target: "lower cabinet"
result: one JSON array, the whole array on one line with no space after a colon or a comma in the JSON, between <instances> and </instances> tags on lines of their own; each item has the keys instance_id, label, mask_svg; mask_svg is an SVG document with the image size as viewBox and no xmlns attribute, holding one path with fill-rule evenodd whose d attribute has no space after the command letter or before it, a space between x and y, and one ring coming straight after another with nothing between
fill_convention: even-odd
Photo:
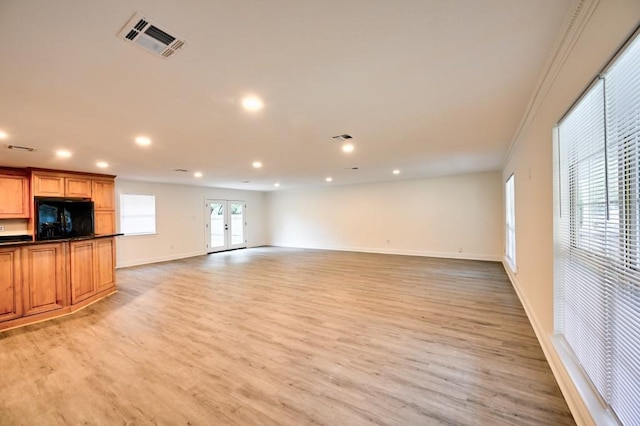
<instances>
[{"instance_id":1,"label":"lower cabinet","mask_svg":"<svg viewBox=\"0 0 640 426\"><path fill-rule=\"evenodd\" d=\"M116 288L115 265L115 238L110 237L78 241L62 242L49 242L7 247L0 247L0 330L20 326L70 313L114 292Z\"/></svg>"},{"instance_id":2,"label":"lower cabinet","mask_svg":"<svg viewBox=\"0 0 640 426\"><path fill-rule=\"evenodd\" d=\"M22 260L22 270L24 305L24 315L32 315L63 308L66 300L66 243L51 243L23 247L21 252Z\"/></svg>"},{"instance_id":3,"label":"lower cabinet","mask_svg":"<svg viewBox=\"0 0 640 426\"><path fill-rule=\"evenodd\" d=\"M71 304L73 305L83 301L103 291L115 287L115 282L114 263L115 247L113 238L102 239L79 241L70 243L70 272Z\"/></svg>"},{"instance_id":4,"label":"lower cabinet","mask_svg":"<svg viewBox=\"0 0 640 426\"><path fill-rule=\"evenodd\" d=\"M0 249L0 322L14 319L22 316L21 277L20 250L19 246L14 248L4 248Z\"/></svg>"},{"instance_id":5,"label":"lower cabinet","mask_svg":"<svg viewBox=\"0 0 640 426\"><path fill-rule=\"evenodd\" d=\"M96 267L95 271L96 289L98 293L115 287L116 280L115 273L115 239L112 238L94 240L96 258Z\"/></svg>"}]
</instances>

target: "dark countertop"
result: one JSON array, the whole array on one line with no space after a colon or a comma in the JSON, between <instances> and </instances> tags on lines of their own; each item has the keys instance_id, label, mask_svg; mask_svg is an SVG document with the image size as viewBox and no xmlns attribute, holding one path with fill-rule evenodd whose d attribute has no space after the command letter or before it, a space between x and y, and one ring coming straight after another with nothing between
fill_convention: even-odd
<instances>
[{"instance_id":1,"label":"dark countertop","mask_svg":"<svg viewBox=\"0 0 640 426\"><path fill-rule=\"evenodd\" d=\"M68 242L88 240L95 239L115 237L125 235L121 233L117 233L115 234L104 234L76 237L60 239L45 240L33 241L18 241L0 242L0 247L14 246L33 245L53 243Z\"/></svg>"}]
</instances>

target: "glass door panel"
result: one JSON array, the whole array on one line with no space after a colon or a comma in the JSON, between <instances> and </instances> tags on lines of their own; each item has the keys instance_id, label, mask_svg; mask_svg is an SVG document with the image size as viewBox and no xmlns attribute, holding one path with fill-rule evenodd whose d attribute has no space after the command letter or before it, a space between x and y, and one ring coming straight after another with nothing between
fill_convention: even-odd
<instances>
[{"instance_id":1,"label":"glass door panel","mask_svg":"<svg viewBox=\"0 0 640 426\"><path fill-rule=\"evenodd\" d=\"M225 228L227 228L225 219L226 213L226 201L216 200L207 200L206 204L208 220L207 228L208 232L207 239L207 250L209 253L227 249L226 232Z\"/></svg>"},{"instance_id":2,"label":"glass door panel","mask_svg":"<svg viewBox=\"0 0 640 426\"><path fill-rule=\"evenodd\" d=\"M213 200L206 200L205 207L205 215L207 220L205 224L206 234L206 248L208 253L232 249L246 247L245 232L245 224L244 213L246 207L243 201Z\"/></svg>"},{"instance_id":3,"label":"glass door panel","mask_svg":"<svg viewBox=\"0 0 640 426\"><path fill-rule=\"evenodd\" d=\"M244 219L244 203L241 201L229 201L229 211L231 218L230 222L231 226L231 239L230 248L237 248L245 246L244 231L245 222Z\"/></svg>"}]
</instances>

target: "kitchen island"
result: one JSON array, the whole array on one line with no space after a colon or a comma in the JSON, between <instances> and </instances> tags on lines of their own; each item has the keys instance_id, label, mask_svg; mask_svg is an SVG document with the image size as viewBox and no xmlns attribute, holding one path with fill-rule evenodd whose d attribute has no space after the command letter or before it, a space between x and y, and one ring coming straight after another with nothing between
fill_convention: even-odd
<instances>
[{"instance_id":1,"label":"kitchen island","mask_svg":"<svg viewBox=\"0 0 640 426\"><path fill-rule=\"evenodd\" d=\"M16 241L0 243L0 331L70 314L116 292L115 263L115 237L123 234L104 234L81 237L42 241Z\"/></svg>"}]
</instances>

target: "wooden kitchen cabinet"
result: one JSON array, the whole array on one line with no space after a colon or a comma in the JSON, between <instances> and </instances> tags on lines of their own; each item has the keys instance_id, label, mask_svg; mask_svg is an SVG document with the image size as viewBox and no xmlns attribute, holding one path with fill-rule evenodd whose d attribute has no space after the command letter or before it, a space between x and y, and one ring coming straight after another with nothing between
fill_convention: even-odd
<instances>
[{"instance_id":1,"label":"wooden kitchen cabinet","mask_svg":"<svg viewBox=\"0 0 640 426\"><path fill-rule=\"evenodd\" d=\"M74 305L87 299L103 291L111 289L115 287L115 241L112 237L103 239L87 240L70 242L70 274L71 304Z\"/></svg>"},{"instance_id":2,"label":"wooden kitchen cabinet","mask_svg":"<svg viewBox=\"0 0 640 426\"><path fill-rule=\"evenodd\" d=\"M32 190L33 196L63 197L65 196L65 185L64 176L57 174L49 174L35 173L32 173Z\"/></svg>"},{"instance_id":3,"label":"wooden kitchen cabinet","mask_svg":"<svg viewBox=\"0 0 640 426\"><path fill-rule=\"evenodd\" d=\"M115 185L113 179L94 179L92 182L92 200L94 203L95 234L100 235L111 234L115 234Z\"/></svg>"},{"instance_id":4,"label":"wooden kitchen cabinet","mask_svg":"<svg viewBox=\"0 0 640 426\"><path fill-rule=\"evenodd\" d=\"M33 171L32 174L32 188L34 196L59 197L82 198L91 198L92 194L92 180L90 176L80 175L66 175L61 173Z\"/></svg>"},{"instance_id":5,"label":"wooden kitchen cabinet","mask_svg":"<svg viewBox=\"0 0 640 426\"><path fill-rule=\"evenodd\" d=\"M94 231L96 235L100 235L115 234L115 211L100 211L96 210L94 213Z\"/></svg>"},{"instance_id":6,"label":"wooden kitchen cabinet","mask_svg":"<svg viewBox=\"0 0 640 426\"><path fill-rule=\"evenodd\" d=\"M108 175L76 173L41 169L31 169L31 184L33 197L62 197L91 199L94 203L94 233L98 235L115 234L115 177ZM26 183L27 195L27 209L29 208L28 185L28 179ZM33 230L35 225L32 221L29 229ZM0 208L0 219L2 213Z\"/></svg>"},{"instance_id":7,"label":"wooden kitchen cabinet","mask_svg":"<svg viewBox=\"0 0 640 426\"><path fill-rule=\"evenodd\" d=\"M92 181L90 178L80 177L65 177L65 197L78 198L92 198Z\"/></svg>"},{"instance_id":8,"label":"wooden kitchen cabinet","mask_svg":"<svg viewBox=\"0 0 640 426\"><path fill-rule=\"evenodd\" d=\"M62 242L34 242L18 243L14 246L0 247L0 331L62 316L73 312L116 292L115 253L115 237L104 237Z\"/></svg>"},{"instance_id":9,"label":"wooden kitchen cabinet","mask_svg":"<svg viewBox=\"0 0 640 426\"><path fill-rule=\"evenodd\" d=\"M23 293L24 315L33 315L62 308L67 305L66 298L66 243L48 243L22 246L21 256L23 285Z\"/></svg>"},{"instance_id":10,"label":"wooden kitchen cabinet","mask_svg":"<svg viewBox=\"0 0 640 426\"><path fill-rule=\"evenodd\" d=\"M94 203L95 210L115 210L115 185L113 179L107 180L100 180L94 179L92 182L92 200Z\"/></svg>"},{"instance_id":11,"label":"wooden kitchen cabinet","mask_svg":"<svg viewBox=\"0 0 640 426\"><path fill-rule=\"evenodd\" d=\"M96 290L98 293L115 287L116 278L115 275L115 239L113 238L94 239L95 261L95 270Z\"/></svg>"},{"instance_id":12,"label":"wooden kitchen cabinet","mask_svg":"<svg viewBox=\"0 0 640 426\"><path fill-rule=\"evenodd\" d=\"M71 303L72 305L82 301L92 296L96 293L96 285L94 275L95 252L93 241L87 239L86 241L70 242L70 273L71 295Z\"/></svg>"},{"instance_id":13,"label":"wooden kitchen cabinet","mask_svg":"<svg viewBox=\"0 0 640 426\"><path fill-rule=\"evenodd\" d=\"M0 322L11 320L22 316L22 299L21 288L20 247L12 248L0 248Z\"/></svg>"},{"instance_id":14,"label":"wooden kitchen cabinet","mask_svg":"<svg viewBox=\"0 0 640 426\"><path fill-rule=\"evenodd\" d=\"M14 173L0 169L0 219L15 218L30 218L29 195L29 181L26 174Z\"/></svg>"}]
</instances>

